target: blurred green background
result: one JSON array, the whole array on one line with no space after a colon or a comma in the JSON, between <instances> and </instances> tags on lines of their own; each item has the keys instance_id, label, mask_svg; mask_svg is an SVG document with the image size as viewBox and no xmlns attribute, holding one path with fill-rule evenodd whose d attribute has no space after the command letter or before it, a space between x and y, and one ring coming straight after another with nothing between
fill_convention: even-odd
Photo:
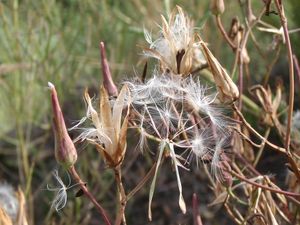
<instances>
[{"instance_id":1,"label":"blurred green background","mask_svg":"<svg viewBox=\"0 0 300 225\"><path fill-rule=\"evenodd\" d=\"M0 182L5 181L23 189L26 195L30 224L96 224L91 205L81 198L75 200L72 194L66 208L59 214L49 209L53 193L45 191L46 184L51 182L51 171L57 167L53 154L54 144L51 127L51 112L47 82L50 81L56 85L68 127L85 115L85 107L82 95L86 87L96 94L101 80L101 70L98 45L101 40L105 42L112 73L117 83L142 71L143 65L138 63L142 52L141 46L146 46L143 33L143 26L157 35L160 14L167 15L178 4L190 15L203 38L225 67L230 70L234 60L234 54L221 38L209 9L209 1L197 0L189 1L155 0L151 1L141 0L120 1L106 0L0 0ZM79 170L93 192L98 193L97 198L109 209L115 208L114 186L112 173L104 168L103 163L97 153L83 145L78 147L80 156L78 163ZM267 69L268 64L275 55L275 51L269 49L274 35L256 30L252 32L268 56L263 62L252 41L249 41L248 47L251 63L249 68L253 83L260 81ZM137 195L143 196L128 205L128 224L142 224L141 221L147 221L147 188ZM237 16L244 23L244 1L226 1L226 10L222 18L225 28L229 29L232 17ZM125 166L125 172L136 173L129 176L127 183L129 187L138 182L134 177L142 177L149 167L143 169L143 162L150 163L136 151L129 149L127 153L142 161L136 165ZM290 30L300 26L299 0L285 1ZM291 34L292 43L298 56L300 52L300 33ZM263 20L279 28L279 21L276 15L264 16ZM263 1L252 1L255 16L263 8ZM285 54L282 54L282 63L278 66L278 70L287 73ZM177 224L177 221L191 221L191 213L179 220L175 215L170 224ZM158 213L151 224L167 224ZM137 210L135 201L144 202L145 210ZM213 221L213 216L209 214L209 209L202 209L207 211L207 221ZM162 210L165 219L168 214L166 210ZM198 186L188 192L199 191ZM176 215L180 212L175 208L176 212L170 213ZM173 188L176 197L176 184Z\"/></svg>"}]
</instances>

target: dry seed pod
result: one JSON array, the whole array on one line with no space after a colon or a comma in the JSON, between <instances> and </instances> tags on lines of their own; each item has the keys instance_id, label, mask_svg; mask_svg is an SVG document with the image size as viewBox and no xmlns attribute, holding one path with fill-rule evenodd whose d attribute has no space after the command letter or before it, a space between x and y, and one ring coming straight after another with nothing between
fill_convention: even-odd
<instances>
[{"instance_id":1,"label":"dry seed pod","mask_svg":"<svg viewBox=\"0 0 300 225\"><path fill-rule=\"evenodd\" d=\"M244 46L241 51L241 63L245 64L249 64L250 63L250 59L246 46ZM236 46L239 46L242 38L244 35L244 27L242 26L240 26L238 30L238 34L235 36L238 37L237 43Z\"/></svg>"},{"instance_id":2,"label":"dry seed pod","mask_svg":"<svg viewBox=\"0 0 300 225\"><path fill-rule=\"evenodd\" d=\"M219 15L224 13L225 9L225 5L223 0L211 0L210 8L212 13L215 15Z\"/></svg>"},{"instance_id":3,"label":"dry seed pod","mask_svg":"<svg viewBox=\"0 0 300 225\"><path fill-rule=\"evenodd\" d=\"M219 94L219 98L221 102L231 102L236 100L239 96L239 91L236 85L232 80L225 70L218 61L213 55L206 45L199 36L198 36L200 40L200 43L202 47L202 51L210 68L212 75L213 73L214 80L218 90Z\"/></svg>"},{"instance_id":4,"label":"dry seed pod","mask_svg":"<svg viewBox=\"0 0 300 225\"><path fill-rule=\"evenodd\" d=\"M231 40L234 40L236 35L238 34L239 26L240 28L240 23L237 17L233 17L235 18L232 18L231 25L228 35Z\"/></svg>"}]
</instances>

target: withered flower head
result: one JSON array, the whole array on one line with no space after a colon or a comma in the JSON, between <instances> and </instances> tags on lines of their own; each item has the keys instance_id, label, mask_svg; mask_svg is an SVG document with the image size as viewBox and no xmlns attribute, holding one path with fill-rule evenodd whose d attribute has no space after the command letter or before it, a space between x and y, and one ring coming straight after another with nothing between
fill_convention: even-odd
<instances>
[{"instance_id":1,"label":"withered flower head","mask_svg":"<svg viewBox=\"0 0 300 225\"><path fill-rule=\"evenodd\" d=\"M281 102L282 94L281 85L278 85L276 89L276 93L273 99L272 96L272 92L269 86L268 85L267 89L265 88L261 85L255 85L250 88L250 92L257 98L265 112L266 113L262 114L263 118L263 123L267 124L272 127L274 123L274 119L277 120L277 112Z\"/></svg>"},{"instance_id":2,"label":"withered flower head","mask_svg":"<svg viewBox=\"0 0 300 225\"><path fill-rule=\"evenodd\" d=\"M67 169L73 166L75 163L77 159L77 152L75 147L69 135L68 134L63 115L60 106L55 87L52 83L49 82L48 85L51 91L51 96L53 115L53 122L55 138L55 155L57 162Z\"/></svg>"},{"instance_id":3,"label":"withered flower head","mask_svg":"<svg viewBox=\"0 0 300 225\"><path fill-rule=\"evenodd\" d=\"M100 86L100 114L95 110L92 104L92 100L87 92L85 92L85 99L87 103L87 116L81 120L79 124L72 128L77 128L81 124L88 118L92 120L93 127L89 128L83 128L83 132L74 140L88 140L90 143L95 144L97 149L102 155L109 167L115 167L121 164L125 155L126 147L127 125L128 121L129 107L127 107L127 111L125 117L122 122L122 113L124 108L128 102L128 89L126 85L124 85L119 94L117 98L114 102L110 102L108 93L104 86ZM111 104L113 105L111 110Z\"/></svg>"},{"instance_id":4,"label":"withered flower head","mask_svg":"<svg viewBox=\"0 0 300 225\"><path fill-rule=\"evenodd\" d=\"M190 20L184 13L181 7L177 6L170 16L168 22L165 17L162 16L162 22L160 34L159 38L153 41L150 33L145 30L145 35L146 41L150 44L149 48L143 49L146 56L155 58L159 60L162 72L167 72L169 71L175 74L180 74L184 76L190 74L195 64L198 64L204 61L199 61L200 58L203 59L201 56L201 51L199 51L199 45L195 42L194 33L194 29Z\"/></svg>"}]
</instances>

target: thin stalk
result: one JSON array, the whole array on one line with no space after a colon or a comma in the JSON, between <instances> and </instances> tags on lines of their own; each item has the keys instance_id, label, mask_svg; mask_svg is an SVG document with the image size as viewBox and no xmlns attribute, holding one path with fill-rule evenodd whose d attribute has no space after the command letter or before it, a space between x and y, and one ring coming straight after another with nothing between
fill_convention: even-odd
<instances>
[{"instance_id":1,"label":"thin stalk","mask_svg":"<svg viewBox=\"0 0 300 225\"><path fill-rule=\"evenodd\" d=\"M292 120L294 102L294 70L293 63L292 50L289 36L289 32L287 26L287 20L285 16L283 7L282 3L277 0L275 0L275 2L280 18L284 33L286 47L288 52L289 73L290 85L289 90L289 100L288 119L286 133L285 147L288 153L290 153L290 139Z\"/></svg>"},{"instance_id":2,"label":"thin stalk","mask_svg":"<svg viewBox=\"0 0 300 225\"><path fill-rule=\"evenodd\" d=\"M282 194L288 196L296 197L300 197L300 194L295 193L281 190L273 188L257 183L246 178L240 175L239 174L232 171L231 170L232 175L245 182L257 187L270 191L276 193Z\"/></svg>"},{"instance_id":3,"label":"thin stalk","mask_svg":"<svg viewBox=\"0 0 300 225\"><path fill-rule=\"evenodd\" d=\"M215 17L217 25L221 33L226 41L230 46L234 51L237 47L228 36L227 33L224 28L221 20L220 15L216 15L216 17Z\"/></svg>"},{"instance_id":4,"label":"thin stalk","mask_svg":"<svg viewBox=\"0 0 300 225\"><path fill-rule=\"evenodd\" d=\"M253 164L254 167L256 167L262 155L264 149L265 143L266 142L262 142L261 146L258 153L257 154L257 155ZM266 131L264 136L265 140L267 140L269 136L271 128L270 130L270 127L268 127Z\"/></svg>"},{"instance_id":5,"label":"thin stalk","mask_svg":"<svg viewBox=\"0 0 300 225\"><path fill-rule=\"evenodd\" d=\"M78 183L80 187L83 191L85 195L89 198L96 208L102 217L106 225L111 225L110 221L105 211L102 207L97 201L95 198L89 191L85 185L85 184L81 179L76 170L74 166L72 166L69 170L70 173L74 180Z\"/></svg>"},{"instance_id":6,"label":"thin stalk","mask_svg":"<svg viewBox=\"0 0 300 225\"><path fill-rule=\"evenodd\" d=\"M118 167L114 168L115 178L115 182L116 180L119 196L119 212L116 219L116 223L114 224L118 225L121 224L121 220L123 223L123 225L126 225L125 209L126 207L127 199L122 181L121 171L121 167L120 166L116 166Z\"/></svg>"},{"instance_id":7,"label":"thin stalk","mask_svg":"<svg viewBox=\"0 0 300 225\"><path fill-rule=\"evenodd\" d=\"M289 96L288 118L288 119L286 131L286 135L285 146L287 153L288 160L291 166L295 172L295 174L297 177L298 181L300 181L300 173L298 169L297 163L295 161L292 156L292 154L290 151L290 146L291 138L290 140L291 132L292 121L294 102L294 74L293 57L291 45L289 36L289 32L287 26L287 20L285 16L283 7L282 3L277 0L275 0L276 7L277 7L281 22L283 28L286 46L288 53L289 72L290 86L289 91L290 89Z\"/></svg>"},{"instance_id":8,"label":"thin stalk","mask_svg":"<svg viewBox=\"0 0 300 225\"><path fill-rule=\"evenodd\" d=\"M258 22L264 14L265 10L264 8L260 13L257 19L250 23L246 32L242 35L243 37L239 46L236 53L238 56L239 70L239 74L238 78L239 82L239 85L240 97L243 93L243 64L244 66L243 59L243 51L246 47L247 42L252 29ZM239 108L241 111L242 107L242 100L243 99L239 98Z\"/></svg>"},{"instance_id":9,"label":"thin stalk","mask_svg":"<svg viewBox=\"0 0 300 225\"><path fill-rule=\"evenodd\" d=\"M254 134L259 138L264 141L267 145L275 150L277 150L279 152L287 154L286 153L286 152L285 148L280 147L270 142L257 132L246 120L243 115L234 104L232 105L234 110L240 118L245 126Z\"/></svg>"},{"instance_id":10,"label":"thin stalk","mask_svg":"<svg viewBox=\"0 0 300 225\"><path fill-rule=\"evenodd\" d=\"M267 71L264 77L264 79L263 86L266 87L269 81L270 76L273 68L276 63L278 60L280 55L281 49L280 45L278 45L276 49L275 57L267 67Z\"/></svg>"}]
</instances>

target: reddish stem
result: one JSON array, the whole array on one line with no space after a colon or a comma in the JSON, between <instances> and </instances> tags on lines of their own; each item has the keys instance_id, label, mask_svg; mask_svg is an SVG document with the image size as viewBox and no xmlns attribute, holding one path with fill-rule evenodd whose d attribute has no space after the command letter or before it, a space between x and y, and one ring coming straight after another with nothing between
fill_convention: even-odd
<instances>
[{"instance_id":1,"label":"reddish stem","mask_svg":"<svg viewBox=\"0 0 300 225\"><path fill-rule=\"evenodd\" d=\"M294 101L294 74L293 57L290 39L289 37L289 33L287 25L287 20L285 16L283 6L281 1L279 0L275 0L275 2L278 12L280 16L280 20L283 28L286 46L288 52L289 74L289 91L289 99L288 118L286 131L286 135L285 146L287 152L288 160L295 173L297 177L298 181L300 181L300 171L298 170L298 166L294 159L293 159L291 151L290 152L291 130L293 113Z\"/></svg>"},{"instance_id":2,"label":"reddish stem","mask_svg":"<svg viewBox=\"0 0 300 225\"><path fill-rule=\"evenodd\" d=\"M289 101L288 120L286 134L285 148L286 148L289 153L290 149L290 137L292 121L293 110L294 102L294 71L292 55L292 51L287 24L287 20L284 14L284 10L281 1L275 0L275 2L280 18L281 23L283 28L286 46L288 54L289 72L289 80L290 84L289 91L290 89L289 96Z\"/></svg>"},{"instance_id":3,"label":"reddish stem","mask_svg":"<svg viewBox=\"0 0 300 225\"><path fill-rule=\"evenodd\" d=\"M76 170L74 166L72 166L69 170L70 173L73 178L80 186L84 193L91 201L97 209L101 215L106 225L111 225L110 221L105 211L100 204L96 201L95 197L91 194L85 185L85 184L81 179Z\"/></svg>"},{"instance_id":4,"label":"reddish stem","mask_svg":"<svg viewBox=\"0 0 300 225\"><path fill-rule=\"evenodd\" d=\"M222 24L221 20L220 15L216 15L215 19L216 18L217 25L221 33L227 42L234 51L237 47L228 36Z\"/></svg>"},{"instance_id":5,"label":"reddish stem","mask_svg":"<svg viewBox=\"0 0 300 225\"><path fill-rule=\"evenodd\" d=\"M198 202L198 198L196 194L194 192L193 197L193 211L194 225L203 225L200 214L199 215Z\"/></svg>"},{"instance_id":6,"label":"reddish stem","mask_svg":"<svg viewBox=\"0 0 300 225\"><path fill-rule=\"evenodd\" d=\"M273 188L257 183L246 178L232 171L232 175L236 176L239 179L254 186L259 187L266 190L276 193L282 194L288 196L296 197L300 197L300 194L290 192L277 189Z\"/></svg>"}]
</instances>

